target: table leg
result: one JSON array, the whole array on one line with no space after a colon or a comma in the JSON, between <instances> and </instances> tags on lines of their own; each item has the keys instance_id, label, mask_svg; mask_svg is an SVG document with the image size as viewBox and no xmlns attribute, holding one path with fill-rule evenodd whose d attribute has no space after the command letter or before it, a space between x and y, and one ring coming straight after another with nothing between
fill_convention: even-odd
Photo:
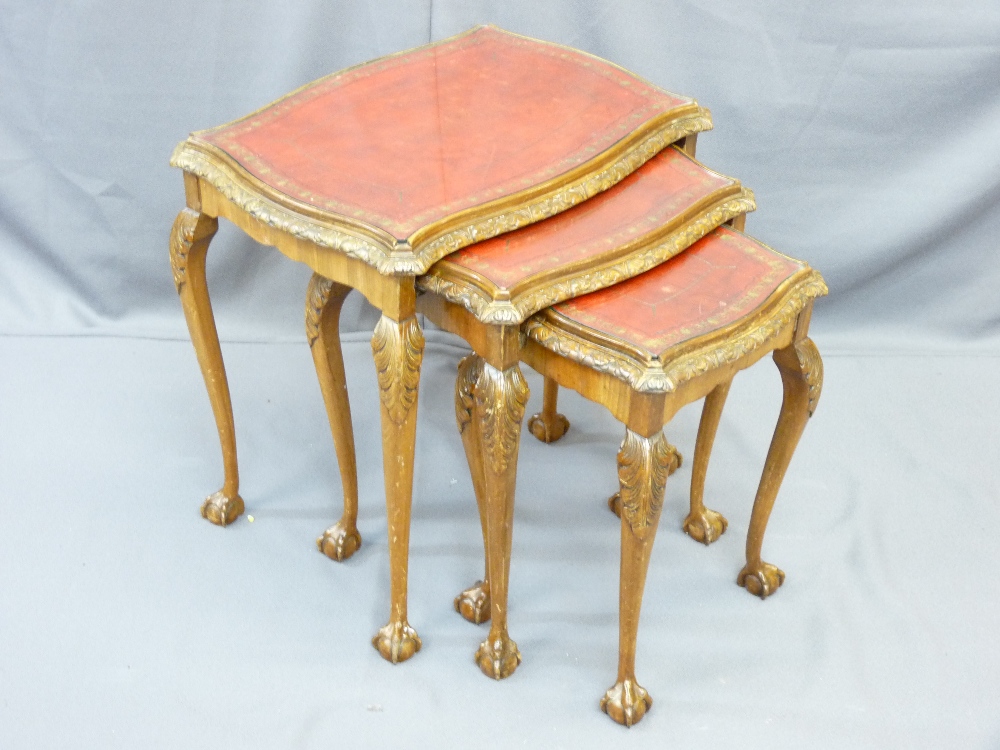
<instances>
[{"instance_id":1,"label":"table leg","mask_svg":"<svg viewBox=\"0 0 1000 750\"><path fill-rule=\"evenodd\" d=\"M373 356L376 366L380 394L384 475L385 479L391 583L391 620L373 637L373 644L384 658L394 663L406 660L420 649L421 642L415 631L407 622L407 591L408 555L419 378L425 339L414 315L398 322L383 314L376 326L372 340Z\"/></svg>"},{"instance_id":2,"label":"table leg","mask_svg":"<svg viewBox=\"0 0 1000 750\"><path fill-rule=\"evenodd\" d=\"M333 560L342 561L350 557L361 545L361 538L357 528L358 488L354 438L346 378L340 341L339 322L341 308L351 288L317 274L313 274L308 287L305 316L306 333L312 354L334 442L342 482L343 500L343 515L337 523L327 528L316 542L320 550Z\"/></svg>"},{"instance_id":3,"label":"table leg","mask_svg":"<svg viewBox=\"0 0 1000 750\"><path fill-rule=\"evenodd\" d=\"M224 487L206 499L201 508L201 515L213 523L224 526L233 522L244 510L244 502L240 496L234 424L229 390L205 275L205 260L209 244L218 227L218 220L186 207L178 215L173 225L170 241L170 256L175 284L181 300L186 320L211 403L221 443L224 468Z\"/></svg>"},{"instance_id":4,"label":"table leg","mask_svg":"<svg viewBox=\"0 0 1000 750\"><path fill-rule=\"evenodd\" d=\"M548 443L557 441L568 431L570 424L565 416L557 412L558 383L547 376L544 380L543 401L543 410L529 418L528 429L538 440Z\"/></svg>"},{"instance_id":5,"label":"table leg","mask_svg":"<svg viewBox=\"0 0 1000 750\"><path fill-rule=\"evenodd\" d=\"M642 719L653 703L647 692L635 679L636 640L643 592L652 547L662 508L665 488L673 453L662 432L648 439L628 429L617 458L622 504L620 585L619 617L620 621L619 661L617 681L602 697L601 708L615 721L628 727Z\"/></svg>"},{"instance_id":6,"label":"table leg","mask_svg":"<svg viewBox=\"0 0 1000 750\"><path fill-rule=\"evenodd\" d=\"M703 501L706 474L717 430L732 381L731 379L714 388L706 397L697 435L692 474L690 498L690 511L683 524L683 530L694 539L707 545L718 539L726 530L728 522L720 513L706 508Z\"/></svg>"},{"instance_id":7,"label":"table leg","mask_svg":"<svg viewBox=\"0 0 1000 750\"><path fill-rule=\"evenodd\" d=\"M768 452L761 480L754 503L746 545L747 564L738 575L737 583L763 599L776 591L784 581L784 573L775 566L761 560L761 550L767 523L783 478L807 421L814 411L821 393L823 378L822 360L816 347L810 339L804 338L788 347L775 351L773 357L782 377L784 396L778 423Z\"/></svg>"},{"instance_id":8,"label":"table leg","mask_svg":"<svg viewBox=\"0 0 1000 750\"><path fill-rule=\"evenodd\" d=\"M482 372L484 360L476 354L470 354L459 363L455 394L456 417L470 471L480 519L484 545L484 552L488 553L488 526L485 499L485 487L482 445L478 420L473 418L475 405L475 385ZM489 579L489 558L487 553L484 579L459 594L454 601L455 609L467 620L478 625L489 620L491 607Z\"/></svg>"},{"instance_id":9,"label":"table leg","mask_svg":"<svg viewBox=\"0 0 1000 750\"><path fill-rule=\"evenodd\" d=\"M517 457L522 423L529 390L517 363L501 372L488 363L484 363L475 387L475 417L479 425L483 458L483 469L487 522L487 556L491 598L491 628L487 639L480 645L475 658L481 669L488 676L499 679L509 676L521 662L521 655L507 631L507 594L511 547Z\"/></svg>"}]
</instances>

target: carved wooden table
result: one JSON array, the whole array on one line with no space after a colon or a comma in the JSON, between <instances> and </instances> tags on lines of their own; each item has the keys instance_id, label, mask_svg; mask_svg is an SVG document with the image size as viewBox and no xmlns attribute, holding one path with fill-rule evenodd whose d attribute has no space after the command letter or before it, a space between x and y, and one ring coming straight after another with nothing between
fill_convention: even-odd
<instances>
[{"instance_id":1,"label":"carved wooden table","mask_svg":"<svg viewBox=\"0 0 1000 750\"><path fill-rule=\"evenodd\" d=\"M487 557L487 581L460 594L455 607L471 622L492 619L490 634L477 651L477 662L486 675L499 679L511 674L522 657L507 631L507 590L518 445L528 390L518 364L522 354L522 323L531 315L555 303L621 282L669 259L724 222L743 219L744 213L754 208L752 195L735 180L711 172L677 147L669 147L609 191L546 221L470 247L436 263L417 283L427 293L418 298L418 308L440 327L463 336L480 358L475 367L464 369L456 395L456 411L480 506Z\"/></svg>"},{"instance_id":2,"label":"carved wooden table","mask_svg":"<svg viewBox=\"0 0 1000 750\"><path fill-rule=\"evenodd\" d=\"M704 506L703 491L708 458L724 402L734 374L772 351L785 388L782 408L754 503L746 545L746 562L736 581L764 599L785 580L782 571L760 558L764 533L778 490L807 419L817 406L822 386L822 360L807 334L814 299L828 292L819 273L728 227L719 227L676 257L630 280L550 307L526 321L522 359L542 375L608 408L627 428L618 459L621 536L619 668L616 682L603 698L600 706L616 721L628 726L640 720L653 702L635 678L636 635L645 578L673 455L662 428L683 405L707 397L695 451L690 510L684 530L707 545L725 531L725 518ZM456 394L458 417L482 516L495 517L494 498L474 478L484 470L475 457L492 455L488 437L463 412L471 389L480 387L484 360L474 353L460 363ZM493 557L503 549L496 538L510 529L484 522L488 580L473 588L489 598L493 576L501 571Z\"/></svg>"},{"instance_id":3,"label":"carved wooden table","mask_svg":"<svg viewBox=\"0 0 1000 750\"><path fill-rule=\"evenodd\" d=\"M242 513L231 402L205 277L205 256L219 217L227 218L254 238L311 267L316 274L311 289L313 351L331 383L344 384L336 315L346 291L356 288L383 313L371 340L379 380L391 574L391 618L373 640L382 655L393 662L406 659L419 649L420 640L407 622L406 583L417 399L423 337L416 319L416 278L438 260L463 247L552 216L613 186L671 143L711 127L709 115L692 100L664 92L616 66L583 53L483 26L460 36L330 75L234 123L194 134L177 147L170 163L184 171L186 202L173 227L170 246L173 273L219 430L225 474L224 486L204 502L201 513L211 522L226 526ZM346 494L356 494L352 436L345 388L325 388ZM346 557L361 543L352 517L327 531L323 548L333 557ZM506 388L496 398L513 403L517 394Z\"/></svg>"}]
</instances>

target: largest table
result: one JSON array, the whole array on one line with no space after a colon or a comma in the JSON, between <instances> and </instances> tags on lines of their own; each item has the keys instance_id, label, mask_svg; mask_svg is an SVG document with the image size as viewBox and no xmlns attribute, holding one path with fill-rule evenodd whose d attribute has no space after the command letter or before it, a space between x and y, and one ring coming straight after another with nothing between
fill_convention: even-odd
<instances>
[{"instance_id":1,"label":"largest table","mask_svg":"<svg viewBox=\"0 0 1000 750\"><path fill-rule=\"evenodd\" d=\"M461 248L552 216L616 184L669 144L711 128L710 116L694 100L665 92L617 66L581 52L485 26L461 35L330 75L230 124L193 134L176 148L170 163L184 171L186 205L174 223L170 245L173 273L218 426L225 472L224 486L202 504L203 516L224 526L242 514L231 400L205 276L205 256L221 216L314 271L310 308L328 308L325 302L357 288L382 314L371 339L379 386L391 578L391 617L374 639L381 654L392 661L405 660L419 648L420 640L407 621L407 570L418 388L424 341L416 316L416 279L436 261ZM343 398L330 409L338 415L333 430L346 492L357 492L350 415L344 385ZM319 331L333 377L344 383L336 315ZM517 356L512 352L510 362L501 362L496 412L509 413L514 393L503 384L516 376Z\"/></svg>"}]
</instances>

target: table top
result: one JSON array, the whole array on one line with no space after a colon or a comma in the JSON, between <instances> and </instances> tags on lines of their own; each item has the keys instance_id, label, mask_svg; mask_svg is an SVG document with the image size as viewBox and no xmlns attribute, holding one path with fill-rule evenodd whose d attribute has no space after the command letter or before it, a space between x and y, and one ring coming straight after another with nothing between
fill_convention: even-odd
<instances>
[{"instance_id":1,"label":"table top","mask_svg":"<svg viewBox=\"0 0 1000 750\"><path fill-rule=\"evenodd\" d=\"M527 325L527 335L544 346L581 361L594 361L593 351L600 351L613 374L646 391L670 391L684 374L692 375L740 356L764 344L791 323L809 300L828 293L821 276L806 264L783 255L747 235L727 227L718 227L684 252L645 273L606 289L562 302L532 318Z\"/></svg>"},{"instance_id":2,"label":"table top","mask_svg":"<svg viewBox=\"0 0 1000 750\"><path fill-rule=\"evenodd\" d=\"M391 273L423 273L435 260L466 245L551 216L612 186L674 140L711 127L710 116L692 99L671 94L606 61L572 49L516 35L494 27L478 27L461 35L329 75L238 121L191 135L175 152L172 163L201 177L266 223L298 228L300 236L342 249ZM346 232L349 243L316 228Z\"/></svg>"},{"instance_id":3,"label":"table top","mask_svg":"<svg viewBox=\"0 0 1000 750\"><path fill-rule=\"evenodd\" d=\"M460 250L437 262L418 282L419 288L439 294L464 307L486 323L518 324L537 311L571 297L600 289L638 274L675 255L723 222L754 209L753 195L736 180L710 170L678 148L669 146L611 189L552 218Z\"/></svg>"}]
</instances>

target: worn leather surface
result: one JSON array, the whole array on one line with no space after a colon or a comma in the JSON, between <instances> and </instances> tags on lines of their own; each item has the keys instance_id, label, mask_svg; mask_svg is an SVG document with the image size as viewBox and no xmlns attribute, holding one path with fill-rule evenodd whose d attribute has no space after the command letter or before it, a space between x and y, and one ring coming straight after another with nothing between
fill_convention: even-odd
<instances>
[{"instance_id":1,"label":"worn leather surface","mask_svg":"<svg viewBox=\"0 0 1000 750\"><path fill-rule=\"evenodd\" d=\"M540 43L488 27L439 45L380 60L319 82L246 119L203 136L205 140L223 149L257 178L294 199L381 227L401 239L437 219L542 183L597 156L646 121L691 100L666 93L620 69L571 50Z\"/></svg>"},{"instance_id":2,"label":"worn leather surface","mask_svg":"<svg viewBox=\"0 0 1000 750\"><path fill-rule=\"evenodd\" d=\"M611 189L550 219L463 249L448 256L439 266L442 270L455 266L474 271L492 281L498 290L508 290L539 275L570 264L582 266L677 220L700 200L734 183L733 179L721 175L701 165L676 148L666 149ZM440 275L449 276L446 269Z\"/></svg>"},{"instance_id":3,"label":"worn leather surface","mask_svg":"<svg viewBox=\"0 0 1000 750\"><path fill-rule=\"evenodd\" d=\"M558 304L554 308L564 316L597 332L654 355L666 353L671 347L724 328L765 305L780 285L806 266L767 247L749 236L725 227L719 227L683 253L638 276L611 287Z\"/></svg>"}]
</instances>

